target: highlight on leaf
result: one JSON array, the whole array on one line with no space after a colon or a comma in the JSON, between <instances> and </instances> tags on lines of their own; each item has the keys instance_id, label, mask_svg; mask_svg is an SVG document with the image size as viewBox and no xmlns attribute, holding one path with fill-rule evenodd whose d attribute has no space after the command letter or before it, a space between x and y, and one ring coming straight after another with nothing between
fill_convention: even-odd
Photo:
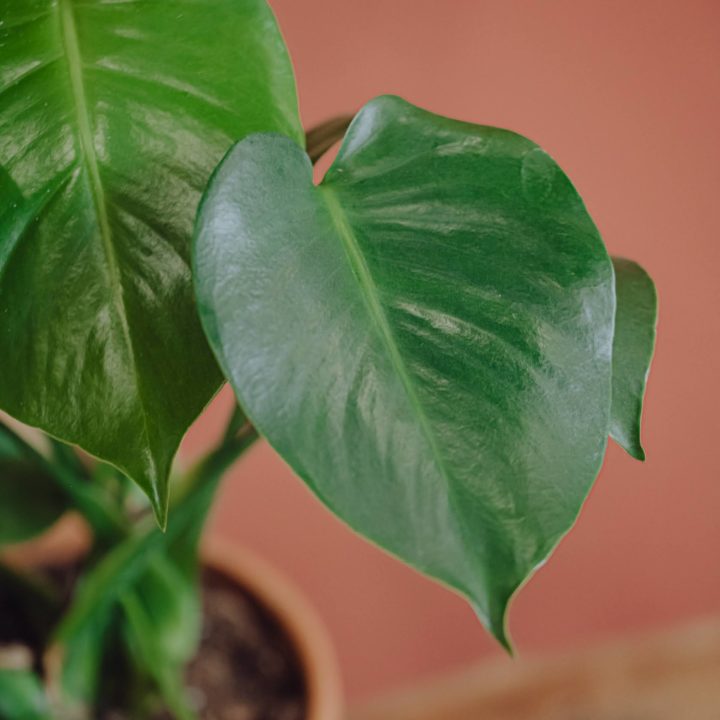
<instances>
[{"instance_id":1,"label":"highlight on leaf","mask_svg":"<svg viewBox=\"0 0 720 720\"><path fill-rule=\"evenodd\" d=\"M169 468L181 438L223 382L197 319L190 274L190 241L197 204L212 170L233 142L256 131L278 131L303 142L292 68L273 14L265 0L228 0L101 3L64 0L8 0L0 11L0 221L0 328L0 409L117 466L140 484L147 493L162 525L167 512Z\"/></svg>"}]
</instances>

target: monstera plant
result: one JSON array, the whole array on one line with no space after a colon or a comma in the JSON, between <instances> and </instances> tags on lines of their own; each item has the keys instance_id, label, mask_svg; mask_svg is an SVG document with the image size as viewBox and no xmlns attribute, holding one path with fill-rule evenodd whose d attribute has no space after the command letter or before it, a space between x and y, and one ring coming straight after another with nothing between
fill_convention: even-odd
<instances>
[{"instance_id":1,"label":"monstera plant","mask_svg":"<svg viewBox=\"0 0 720 720\"><path fill-rule=\"evenodd\" d=\"M259 437L265 438L324 504L362 535L464 596L499 642L510 648L506 619L509 600L572 527L602 463L609 436L641 460L640 415L655 336L656 296L650 277L635 262L611 257L575 188L551 157L533 142L510 131L446 119L388 95L371 100L350 122L340 117L305 134L299 120L292 66L266 0L4 0L0 11L0 409L37 432L31 437L10 420L0 428L0 542L10 545L42 533L68 509L80 512L92 532L91 548L77 569L70 601L61 602L44 581L8 565L0 566L0 583L32 609L33 649L63 646L58 705L51 709L42 689L44 662L0 672L0 716L12 718L50 717L70 704L97 715L109 695L121 697L131 717L150 716L161 706L178 717L193 717L194 708L182 688L184 667L196 651L199 633L198 538L215 489L227 468ZM223 439L193 469L170 471L183 434L227 380L239 401ZM342 139L326 178L314 185L312 163ZM112 677L102 669L120 651L133 660Z\"/></svg>"}]
</instances>

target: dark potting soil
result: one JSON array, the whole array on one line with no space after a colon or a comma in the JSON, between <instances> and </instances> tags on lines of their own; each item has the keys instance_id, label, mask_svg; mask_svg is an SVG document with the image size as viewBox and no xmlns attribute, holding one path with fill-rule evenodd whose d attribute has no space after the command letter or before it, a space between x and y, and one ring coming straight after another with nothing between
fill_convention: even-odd
<instances>
[{"instance_id":1,"label":"dark potting soil","mask_svg":"<svg viewBox=\"0 0 720 720\"><path fill-rule=\"evenodd\" d=\"M306 716L307 694L301 661L291 640L276 618L251 595L218 572L206 569L203 574L203 592L204 622L200 651L188 669L187 684L203 720L303 720Z\"/></svg>"},{"instance_id":2,"label":"dark potting soil","mask_svg":"<svg viewBox=\"0 0 720 720\"><path fill-rule=\"evenodd\" d=\"M186 681L190 698L202 720L305 720L307 712L307 691L302 663L294 644L281 624L253 595L217 571L205 569L202 578L204 619L201 642L198 654L188 667ZM24 610L0 583L0 648L5 645L24 644L36 651L35 634L25 618ZM48 579L66 588L76 575L77 567L53 568L47 572ZM124 713L106 709L101 720L129 720ZM36 656L36 669L40 669L40 652ZM156 720L169 720L169 716L162 714Z\"/></svg>"}]
</instances>

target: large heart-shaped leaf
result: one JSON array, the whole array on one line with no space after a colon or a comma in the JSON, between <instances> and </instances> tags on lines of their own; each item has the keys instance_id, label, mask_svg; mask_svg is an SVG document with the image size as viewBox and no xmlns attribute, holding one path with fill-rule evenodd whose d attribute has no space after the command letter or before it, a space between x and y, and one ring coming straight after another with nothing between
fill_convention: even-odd
<instances>
[{"instance_id":1,"label":"large heart-shaped leaf","mask_svg":"<svg viewBox=\"0 0 720 720\"><path fill-rule=\"evenodd\" d=\"M166 510L168 467L183 433L218 388L222 379L197 321L190 278L189 241L198 200L211 171L234 140L254 131L278 131L302 141L291 64L266 0L133 0L121 2L62 0L4 0L0 14L0 160L15 189L0 181L0 406L18 418L80 446L124 470L145 488L161 518Z\"/></svg>"},{"instance_id":2,"label":"large heart-shaped leaf","mask_svg":"<svg viewBox=\"0 0 720 720\"><path fill-rule=\"evenodd\" d=\"M509 598L572 525L601 464L608 434L614 301L612 266L597 231L571 183L552 159L533 143L511 132L457 122L427 113L396 98L384 97L368 104L352 123L336 160L319 188L313 186L310 160L294 142L260 133L238 144L216 172L201 206L193 253L200 314L212 345L250 419L320 498L351 526L417 568L448 584L469 598L497 637L507 643L504 621Z\"/></svg>"},{"instance_id":3,"label":"large heart-shaped leaf","mask_svg":"<svg viewBox=\"0 0 720 720\"><path fill-rule=\"evenodd\" d=\"M657 319L657 295L653 281L642 267L633 261L621 258L613 258L616 286L616 313L613 355L613 383L610 434L631 456L644 461L645 455L640 436L642 408L650 366L654 350Z\"/></svg>"}]
</instances>

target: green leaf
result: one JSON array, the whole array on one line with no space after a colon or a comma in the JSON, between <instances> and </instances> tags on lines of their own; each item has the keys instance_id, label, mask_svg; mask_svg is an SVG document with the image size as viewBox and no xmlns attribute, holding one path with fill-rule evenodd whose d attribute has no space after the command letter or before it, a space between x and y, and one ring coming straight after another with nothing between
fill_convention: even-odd
<instances>
[{"instance_id":1,"label":"green leaf","mask_svg":"<svg viewBox=\"0 0 720 720\"><path fill-rule=\"evenodd\" d=\"M62 691L60 698L63 705L69 707L90 705L95 698L102 679L102 664L105 653L116 651L108 641L108 633L114 629L117 616L112 613L113 608L111 604L110 607L104 606L102 610L87 617L83 623L79 624L72 636L64 646L62 658L60 684L58 689Z\"/></svg>"},{"instance_id":2,"label":"green leaf","mask_svg":"<svg viewBox=\"0 0 720 720\"><path fill-rule=\"evenodd\" d=\"M158 554L149 564L145 572L138 581L132 593L153 631L151 641L157 649L157 653L167 664L179 667L191 659L196 652L200 637L202 617L196 572L189 576L181 571L167 554Z\"/></svg>"},{"instance_id":3,"label":"green leaf","mask_svg":"<svg viewBox=\"0 0 720 720\"><path fill-rule=\"evenodd\" d=\"M0 670L0 719L5 720L49 720L50 714L46 698L41 683L34 673L21 670Z\"/></svg>"},{"instance_id":4,"label":"green leaf","mask_svg":"<svg viewBox=\"0 0 720 720\"><path fill-rule=\"evenodd\" d=\"M657 318L657 295L653 281L641 266L627 259L613 258L616 290L616 313L613 352L613 380L610 436L634 458L643 461L645 456L640 437L642 409L646 385L655 345Z\"/></svg>"},{"instance_id":5,"label":"green leaf","mask_svg":"<svg viewBox=\"0 0 720 720\"><path fill-rule=\"evenodd\" d=\"M469 598L496 637L507 645L505 618L508 599L571 527L601 464L608 435L614 305L612 267L598 232L571 183L551 158L529 140L507 131L458 122L427 113L397 98L383 97L368 104L353 121L335 162L319 187L313 186L310 161L293 141L265 133L241 141L218 168L201 205L194 248L194 271L201 318L215 353L254 425L330 508L363 535Z\"/></svg>"},{"instance_id":6,"label":"green leaf","mask_svg":"<svg viewBox=\"0 0 720 720\"><path fill-rule=\"evenodd\" d=\"M188 720L195 717L189 705L183 684L184 664L194 654L199 637L199 627L201 616L199 607L193 607L194 616L172 617L170 621L163 617L162 604L155 607L144 602L139 594L140 586L136 592L124 596L121 601L126 620L124 629L127 643L137 666L145 674L153 680L164 703L178 720ZM193 652L185 657L179 658L173 652L169 652L163 639L170 639L172 635L164 635L164 629L176 634L185 634L188 627L182 623L189 619L193 627L197 629L197 636L189 649ZM171 610L178 607L174 597L166 597L170 602ZM182 586L175 589L173 595L182 595ZM160 631L155 623L159 616L161 620ZM160 611L159 615L154 610Z\"/></svg>"},{"instance_id":7,"label":"green leaf","mask_svg":"<svg viewBox=\"0 0 720 720\"><path fill-rule=\"evenodd\" d=\"M0 421L0 545L25 541L39 534L51 526L68 508L67 496L61 489L52 473L39 455Z\"/></svg>"},{"instance_id":8,"label":"green leaf","mask_svg":"<svg viewBox=\"0 0 720 720\"><path fill-rule=\"evenodd\" d=\"M197 203L211 171L234 141L254 131L278 131L302 141L291 65L273 16L265 0L164 0L160 2L76 2L72 0L6 0L0 8L0 160L6 175L0 186L0 208L9 208L0 221L0 355L0 408L117 466L143 486L162 522L166 513L168 468L183 433L220 386L222 378L197 321L190 276L189 243Z\"/></svg>"},{"instance_id":9,"label":"green leaf","mask_svg":"<svg viewBox=\"0 0 720 720\"><path fill-rule=\"evenodd\" d=\"M0 166L0 195L3 199L4 203L0 208L0 222L5 222L5 215L10 213L15 204L22 202L22 196L19 189L5 169Z\"/></svg>"}]
</instances>

